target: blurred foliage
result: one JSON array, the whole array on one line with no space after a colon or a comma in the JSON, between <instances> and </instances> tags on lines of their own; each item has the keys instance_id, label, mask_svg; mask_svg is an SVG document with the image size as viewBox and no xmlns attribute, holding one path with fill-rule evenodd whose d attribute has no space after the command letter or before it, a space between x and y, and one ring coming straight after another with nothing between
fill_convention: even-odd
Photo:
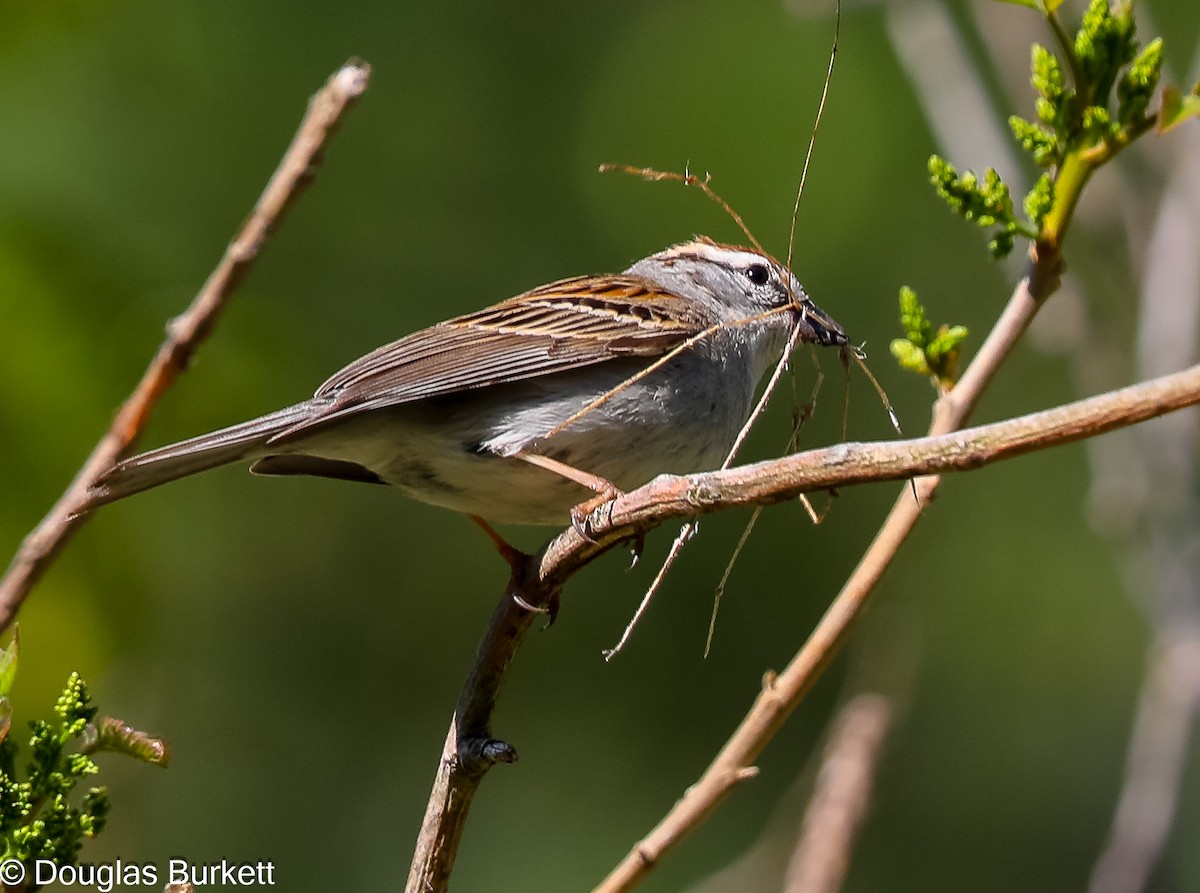
<instances>
[{"instance_id":1,"label":"blurred foliage","mask_svg":"<svg viewBox=\"0 0 1200 893\"><path fill-rule=\"evenodd\" d=\"M609 271L697 232L736 242L735 227L697 192L596 174L602 161L706 172L774 254L785 255L788 221L833 29L828 16L802 19L777 2L526 3L520 13L490 4L178 3L18 4L0 31L0 336L1 541L10 552L67 482L156 346L163 325L195 292L268 176L312 91L351 54L373 64L373 85L331 145L317 180L271 243L198 361L164 402L147 437L154 445L248 417L306 396L332 369L390 338L565 275ZM118 804L87 858L272 860L289 891L397 886L405 870L455 695L507 570L465 520L383 491L325 481L253 479L232 467L105 508L74 541L23 611L22 706L51 700L71 668L104 687L107 703L170 735L176 758L169 774L104 768ZM872 667L889 679L888 655L904 654L915 668L847 890L1078 889L1106 832L1142 661L1141 621L1122 593L1110 550L1081 520L1087 480L1080 446L947 481L850 648L762 760L762 772L654 878L658 889L685 890L750 846L805 766L850 668ZM527 642L507 686L494 732L517 746L522 762L491 773L477 801L455 880L459 888L530 891L585 887L601 875L696 776L755 694L762 672L789 657L865 547L895 488L846 489L816 529L796 505L766 512L727 587L711 658L701 660L712 593L744 518L708 518L629 646L612 665L601 661L639 599L671 532L653 538L635 571L618 555L596 564L567 590L558 624ZM986 332L1010 285L927 189L923 167L933 145L890 43L882 6L847 10L832 91L799 217L795 266L809 293L861 343L887 345L895 325L894 283L919 269L924 294L970 293L955 314L968 329ZM1073 393L1063 358L1023 349L985 400L980 422L1065 401ZM802 447L839 437L843 388L850 388L850 437L887 438L891 431L868 386L821 354L826 381ZM1198 777L1193 771L1160 889L1200 884ZM1072 245L1072 268L1103 270L1092 313L1119 321L1126 272L1100 236ZM873 360L899 414L919 427L930 404L928 388ZM788 439L786 398L764 420L745 457L771 455ZM1195 29L1194 0L1147 4L1162 21ZM516 542L532 548L553 531L511 530ZM1117 213L1101 196L1082 218L1104 221ZM808 395L815 372L797 361L798 393ZM923 572L961 555L952 580ZM1129 329L1113 325L1115 349L1129 351Z\"/></svg>"},{"instance_id":2,"label":"blurred foliage","mask_svg":"<svg viewBox=\"0 0 1200 893\"><path fill-rule=\"evenodd\" d=\"M14 683L19 662L19 625L13 624L11 628L2 635L6 642L0 650L0 743L6 738L11 727L12 703L9 697Z\"/></svg>"}]
</instances>

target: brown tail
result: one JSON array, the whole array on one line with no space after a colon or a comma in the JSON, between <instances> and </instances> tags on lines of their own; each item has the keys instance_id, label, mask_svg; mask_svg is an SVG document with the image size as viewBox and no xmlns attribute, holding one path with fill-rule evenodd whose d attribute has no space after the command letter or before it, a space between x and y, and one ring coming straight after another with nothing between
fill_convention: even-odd
<instances>
[{"instance_id":1,"label":"brown tail","mask_svg":"<svg viewBox=\"0 0 1200 893\"><path fill-rule=\"evenodd\" d=\"M271 438L311 416L314 407L309 403L302 403L269 415L140 454L121 461L106 473L90 490L88 508L96 507L192 474L247 458L256 458L263 455L263 448Z\"/></svg>"}]
</instances>

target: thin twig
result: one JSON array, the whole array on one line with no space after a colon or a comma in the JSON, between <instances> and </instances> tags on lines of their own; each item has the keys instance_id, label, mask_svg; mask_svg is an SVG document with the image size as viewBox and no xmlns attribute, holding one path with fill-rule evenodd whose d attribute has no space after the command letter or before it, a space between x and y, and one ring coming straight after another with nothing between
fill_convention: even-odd
<instances>
[{"instance_id":1,"label":"thin twig","mask_svg":"<svg viewBox=\"0 0 1200 893\"><path fill-rule=\"evenodd\" d=\"M726 565L725 569L714 592L713 601L703 654L706 659L710 656L718 616L722 599L733 570L761 515L763 507L756 506L745 526ZM811 505L802 494L802 500L806 508L812 511Z\"/></svg>"},{"instance_id":2,"label":"thin twig","mask_svg":"<svg viewBox=\"0 0 1200 893\"><path fill-rule=\"evenodd\" d=\"M683 525L673 541L667 555L616 643L611 648L603 650L603 656L606 661L610 661L620 653L628 642L634 630L648 609L650 603L684 548L697 532L697 524L693 521L688 521Z\"/></svg>"},{"instance_id":3,"label":"thin twig","mask_svg":"<svg viewBox=\"0 0 1200 893\"><path fill-rule=\"evenodd\" d=\"M790 271L794 258L795 236L800 205L815 148L817 135L823 116L827 101L837 55L840 36L841 18L841 4L838 0L835 4L834 34L821 94L802 169L790 222L787 257L785 265Z\"/></svg>"},{"instance_id":4,"label":"thin twig","mask_svg":"<svg viewBox=\"0 0 1200 893\"><path fill-rule=\"evenodd\" d=\"M667 181L680 183L686 186L694 186L701 190L703 194L720 207L736 224L754 248L761 253L767 253L743 219L724 199L710 187L711 177L707 172L703 178L686 170L682 173L671 171L662 171L651 168L638 168L627 164L605 163L599 166L599 172L604 173L613 171L640 177L648 181L657 182Z\"/></svg>"},{"instance_id":5,"label":"thin twig","mask_svg":"<svg viewBox=\"0 0 1200 893\"><path fill-rule=\"evenodd\" d=\"M196 349L212 331L229 296L242 281L265 242L315 174L323 148L337 128L343 114L366 89L371 68L364 63L352 60L338 70L312 99L295 137L252 211L190 306L169 324L167 336L140 381L70 485L35 529L26 537L0 583L0 629L8 626L30 591L88 515L82 512L90 486L133 445L147 424L157 402L187 366Z\"/></svg>"}]
</instances>

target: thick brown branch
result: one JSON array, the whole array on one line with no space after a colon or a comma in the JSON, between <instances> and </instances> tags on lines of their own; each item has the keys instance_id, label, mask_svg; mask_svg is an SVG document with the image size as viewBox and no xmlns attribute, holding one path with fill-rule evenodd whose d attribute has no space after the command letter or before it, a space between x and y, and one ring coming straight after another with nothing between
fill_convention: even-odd
<instances>
[{"instance_id":1,"label":"thick brown branch","mask_svg":"<svg viewBox=\"0 0 1200 893\"><path fill-rule=\"evenodd\" d=\"M548 546L542 557L539 580L560 585L570 574L615 543L674 518L690 517L736 506L764 505L788 500L805 493L854 485L975 469L1000 460L1102 434L1200 402L1200 365L1188 370L1073 403L1021 417L941 435L899 441L868 443L845 443L728 470L682 476L662 476L604 508L604 518L594 526L593 543L587 543L573 531L567 531ZM915 503L907 489L900 502Z\"/></svg>"},{"instance_id":2,"label":"thick brown branch","mask_svg":"<svg viewBox=\"0 0 1200 893\"><path fill-rule=\"evenodd\" d=\"M30 591L75 531L84 523L87 514L80 514L89 488L139 437L160 397L186 368L195 350L213 329L229 296L245 276L270 234L314 176L322 151L344 114L366 88L370 70L368 65L353 60L338 70L311 100L301 125L259 200L190 306L169 325L167 336L134 391L118 411L110 427L57 503L23 542L0 583L0 628L7 627Z\"/></svg>"}]
</instances>

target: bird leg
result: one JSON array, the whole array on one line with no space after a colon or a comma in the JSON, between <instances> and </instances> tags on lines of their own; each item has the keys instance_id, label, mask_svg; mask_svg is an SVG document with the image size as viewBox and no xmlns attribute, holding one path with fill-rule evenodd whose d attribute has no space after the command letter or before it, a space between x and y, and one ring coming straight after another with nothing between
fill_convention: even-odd
<instances>
[{"instance_id":1,"label":"bird leg","mask_svg":"<svg viewBox=\"0 0 1200 893\"><path fill-rule=\"evenodd\" d=\"M593 491L596 496L573 507L570 513L572 526L579 535L588 541L592 541L588 527L588 518L597 507L624 495L624 491L605 478L590 473L544 455L526 452L518 452L515 457L535 466L552 472Z\"/></svg>"},{"instance_id":2,"label":"bird leg","mask_svg":"<svg viewBox=\"0 0 1200 893\"><path fill-rule=\"evenodd\" d=\"M510 544L482 517L472 514L470 518L486 535L503 559L514 569L520 564L528 559L528 555Z\"/></svg>"},{"instance_id":3,"label":"bird leg","mask_svg":"<svg viewBox=\"0 0 1200 893\"><path fill-rule=\"evenodd\" d=\"M553 595L548 604L544 606L533 605L521 595L522 582L530 576L532 556L511 545L482 517L473 514L468 516L485 534L503 559L509 564L511 571L509 591L514 602L523 609L532 613L546 614L549 618L548 625L552 625L557 616L559 605L558 594Z\"/></svg>"}]
</instances>

